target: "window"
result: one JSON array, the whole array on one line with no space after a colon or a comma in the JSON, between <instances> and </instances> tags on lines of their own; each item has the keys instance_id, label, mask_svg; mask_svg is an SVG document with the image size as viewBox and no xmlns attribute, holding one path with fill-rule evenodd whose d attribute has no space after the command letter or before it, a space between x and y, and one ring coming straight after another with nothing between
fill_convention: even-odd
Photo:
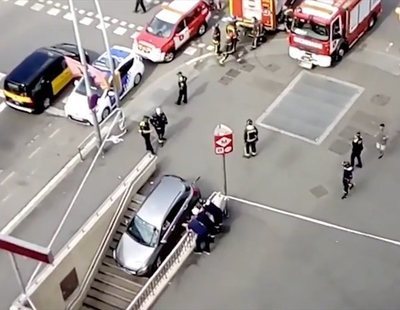
<instances>
[{"instance_id":1,"label":"window","mask_svg":"<svg viewBox=\"0 0 400 310\"><path fill-rule=\"evenodd\" d=\"M371 10L381 2L381 0L371 0Z\"/></svg>"},{"instance_id":2,"label":"window","mask_svg":"<svg viewBox=\"0 0 400 310\"><path fill-rule=\"evenodd\" d=\"M164 38L168 38L171 36L174 25L170 23L168 23L155 17L154 17L152 21L151 21L146 29L147 32L159 37Z\"/></svg>"},{"instance_id":3,"label":"window","mask_svg":"<svg viewBox=\"0 0 400 310\"><path fill-rule=\"evenodd\" d=\"M185 20L183 20L177 25L176 30L176 34L178 34L182 32L186 26L185 25Z\"/></svg>"},{"instance_id":4,"label":"window","mask_svg":"<svg viewBox=\"0 0 400 310\"><path fill-rule=\"evenodd\" d=\"M357 4L357 6L353 8L350 12L350 19L349 32L351 33L355 30L358 25L359 21L359 7Z\"/></svg>"},{"instance_id":5,"label":"window","mask_svg":"<svg viewBox=\"0 0 400 310\"><path fill-rule=\"evenodd\" d=\"M359 23L361 23L368 15L370 11L370 0L362 0L359 5Z\"/></svg>"},{"instance_id":6,"label":"window","mask_svg":"<svg viewBox=\"0 0 400 310\"><path fill-rule=\"evenodd\" d=\"M332 27L332 37L335 38L335 35L338 34L342 34L340 21L340 17L339 17L333 22Z\"/></svg>"},{"instance_id":7,"label":"window","mask_svg":"<svg viewBox=\"0 0 400 310\"><path fill-rule=\"evenodd\" d=\"M314 21L308 21L301 19L296 18L294 21L292 30L295 34L315 39L324 41L328 41L330 32L329 30L329 26L322 24L320 24Z\"/></svg>"},{"instance_id":8,"label":"window","mask_svg":"<svg viewBox=\"0 0 400 310\"><path fill-rule=\"evenodd\" d=\"M130 60L122 66L119 70L121 77L125 76L129 70L133 66L133 62L134 60L132 59Z\"/></svg>"},{"instance_id":9,"label":"window","mask_svg":"<svg viewBox=\"0 0 400 310\"><path fill-rule=\"evenodd\" d=\"M155 227L143 220L136 215L131 223L128 227L127 232L134 240L143 245L155 248L158 243L159 232L156 227Z\"/></svg>"}]
</instances>

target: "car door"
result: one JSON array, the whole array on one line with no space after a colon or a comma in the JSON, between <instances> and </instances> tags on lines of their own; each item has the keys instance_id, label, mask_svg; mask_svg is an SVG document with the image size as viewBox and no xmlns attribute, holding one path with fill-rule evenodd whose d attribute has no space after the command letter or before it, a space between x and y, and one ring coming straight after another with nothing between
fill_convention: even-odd
<instances>
[{"instance_id":1,"label":"car door","mask_svg":"<svg viewBox=\"0 0 400 310\"><path fill-rule=\"evenodd\" d=\"M64 58L59 58L49 67L48 74L50 83L51 82L53 94L56 95L62 90L64 89L67 84L71 81L72 77L72 73L67 64Z\"/></svg>"},{"instance_id":2,"label":"car door","mask_svg":"<svg viewBox=\"0 0 400 310\"><path fill-rule=\"evenodd\" d=\"M196 35L199 26L198 24L198 20L197 16L199 7L198 7L188 14L185 19L186 24L189 30L190 37L192 37Z\"/></svg>"},{"instance_id":3,"label":"car door","mask_svg":"<svg viewBox=\"0 0 400 310\"><path fill-rule=\"evenodd\" d=\"M184 203L185 205L187 199L187 195L183 195L175 202L173 207L172 207L170 212L167 217L165 222L164 225L166 228L165 232L162 238L162 243L166 243L173 237L177 235L175 234L179 234L180 228L180 220L182 216L184 209Z\"/></svg>"},{"instance_id":4,"label":"car door","mask_svg":"<svg viewBox=\"0 0 400 310\"><path fill-rule=\"evenodd\" d=\"M190 36L189 28L187 27L185 19L182 19L178 24L175 29L174 41L175 49L176 50L178 50L183 44L189 40Z\"/></svg>"},{"instance_id":5,"label":"car door","mask_svg":"<svg viewBox=\"0 0 400 310\"><path fill-rule=\"evenodd\" d=\"M132 58L122 65L118 70L120 75L121 83L121 89L120 98L121 98L127 94L127 92L133 88L134 84L134 76L131 69L133 68L134 60L133 58Z\"/></svg>"}]
</instances>

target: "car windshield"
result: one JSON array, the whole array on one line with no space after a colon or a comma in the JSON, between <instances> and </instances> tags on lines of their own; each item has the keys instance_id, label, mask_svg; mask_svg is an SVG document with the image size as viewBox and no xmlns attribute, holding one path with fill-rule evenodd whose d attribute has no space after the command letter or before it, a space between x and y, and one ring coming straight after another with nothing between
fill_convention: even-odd
<instances>
[{"instance_id":1,"label":"car windshield","mask_svg":"<svg viewBox=\"0 0 400 310\"><path fill-rule=\"evenodd\" d=\"M321 24L319 24L313 21L309 21L302 19L295 18L293 25L292 30L295 34L308 37L319 40L324 41L325 41L329 40L329 27L325 25Z\"/></svg>"},{"instance_id":2,"label":"car windshield","mask_svg":"<svg viewBox=\"0 0 400 310\"><path fill-rule=\"evenodd\" d=\"M139 216L135 216L133 220L127 230L128 233L133 239L139 243L149 247L155 247L158 241L159 232L155 227L141 219Z\"/></svg>"},{"instance_id":3,"label":"car windshield","mask_svg":"<svg viewBox=\"0 0 400 310\"><path fill-rule=\"evenodd\" d=\"M81 95L86 96L86 85L84 79L82 78L79 82L79 84L77 88L76 87L76 92ZM97 94L100 98L102 96L103 92L103 91L100 87L95 85L91 85L91 89L93 94Z\"/></svg>"},{"instance_id":4,"label":"car windshield","mask_svg":"<svg viewBox=\"0 0 400 310\"><path fill-rule=\"evenodd\" d=\"M146 31L156 36L163 38L167 38L171 36L174 26L174 24L168 23L155 17L154 17L152 21L149 24L146 29Z\"/></svg>"}]
</instances>

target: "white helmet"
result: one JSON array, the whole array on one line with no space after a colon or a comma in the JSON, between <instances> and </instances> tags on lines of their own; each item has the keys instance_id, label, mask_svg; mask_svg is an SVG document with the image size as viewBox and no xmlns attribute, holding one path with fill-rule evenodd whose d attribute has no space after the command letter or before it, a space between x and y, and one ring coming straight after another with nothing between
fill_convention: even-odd
<instances>
[{"instance_id":1,"label":"white helmet","mask_svg":"<svg viewBox=\"0 0 400 310\"><path fill-rule=\"evenodd\" d=\"M159 107L158 106L155 110L156 114L160 115L162 112L161 108Z\"/></svg>"}]
</instances>

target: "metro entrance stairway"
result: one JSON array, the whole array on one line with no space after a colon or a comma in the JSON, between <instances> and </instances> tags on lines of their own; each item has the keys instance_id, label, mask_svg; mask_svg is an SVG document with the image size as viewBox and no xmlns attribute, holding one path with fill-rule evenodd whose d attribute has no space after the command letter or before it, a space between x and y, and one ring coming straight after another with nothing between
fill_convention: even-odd
<instances>
[{"instance_id":1,"label":"metro entrance stairway","mask_svg":"<svg viewBox=\"0 0 400 310\"><path fill-rule=\"evenodd\" d=\"M126 230L128 224L136 212L139 208L145 197L141 195L137 194L133 198L115 234L111 240L105 256L85 298L81 310L125 310L142 288L148 279L144 278L136 277L125 272L118 267L113 257L112 251L116 248L122 235Z\"/></svg>"}]
</instances>

